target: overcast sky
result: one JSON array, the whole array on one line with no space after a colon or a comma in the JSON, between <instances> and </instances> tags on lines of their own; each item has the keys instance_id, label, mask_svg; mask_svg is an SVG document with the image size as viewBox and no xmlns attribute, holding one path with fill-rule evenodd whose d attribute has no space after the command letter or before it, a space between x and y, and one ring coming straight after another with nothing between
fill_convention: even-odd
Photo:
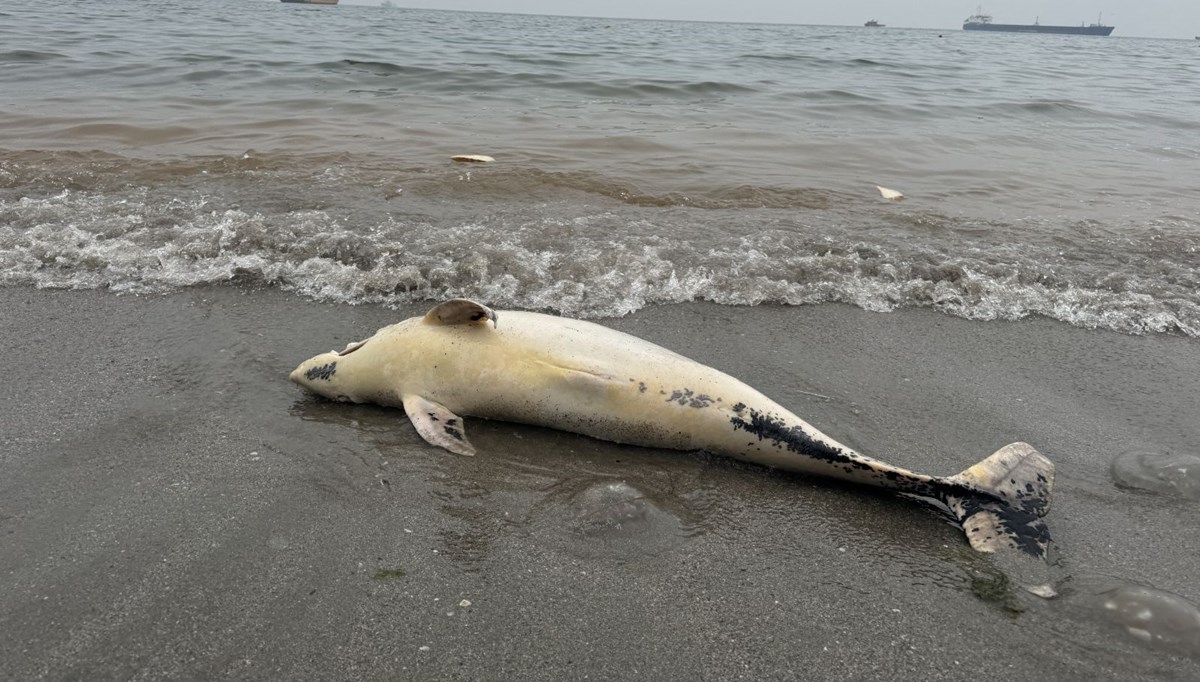
<instances>
[{"instance_id":1,"label":"overcast sky","mask_svg":"<svg viewBox=\"0 0 1200 682\"><path fill-rule=\"evenodd\" d=\"M400 7L586 16L808 24L858 25L869 19L875 19L890 26L953 29L961 28L962 20L975 12L979 0L670 0L392 0L392 4ZM1104 24L1117 26L1113 36L1142 36L1192 39L1200 33L1200 0L993 0L982 5L997 23L1032 23L1077 25L1081 22L1093 23L1102 12ZM345 4L381 4L381 0L340 0Z\"/></svg>"}]
</instances>

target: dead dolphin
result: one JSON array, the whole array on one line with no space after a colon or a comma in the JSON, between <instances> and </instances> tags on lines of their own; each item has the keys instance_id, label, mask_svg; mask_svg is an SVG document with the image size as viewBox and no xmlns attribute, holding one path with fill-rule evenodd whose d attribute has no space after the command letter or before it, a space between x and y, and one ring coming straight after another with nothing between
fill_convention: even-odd
<instances>
[{"instance_id":1,"label":"dead dolphin","mask_svg":"<svg viewBox=\"0 0 1200 682\"><path fill-rule=\"evenodd\" d=\"M647 341L589 322L528 312L503 312L503 324L497 324L497 312L475 301L453 298L426 313L383 328L369 338L304 361L289 375L294 382L329 399L403 407L420 435L430 443L461 455L475 455L464 428L462 415L551 427L620 443L684 450L705 450L777 468L867 484L938 501L954 514L975 550L990 552L1009 547L1042 558L1051 539L1042 518L1049 509L1053 464L1028 444L1013 442L961 473L943 478L917 473L871 458L842 445L743 382Z\"/></svg>"}]
</instances>

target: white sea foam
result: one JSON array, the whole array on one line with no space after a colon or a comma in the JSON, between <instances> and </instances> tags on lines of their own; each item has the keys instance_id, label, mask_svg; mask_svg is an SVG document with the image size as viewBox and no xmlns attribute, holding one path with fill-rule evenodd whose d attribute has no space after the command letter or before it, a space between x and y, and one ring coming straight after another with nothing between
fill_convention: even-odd
<instances>
[{"instance_id":1,"label":"white sea foam","mask_svg":"<svg viewBox=\"0 0 1200 682\"><path fill-rule=\"evenodd\" d=\"M164 292L182 287L234 281L275 286L317 299L354 303L396 303L459 296L479 298L499 307L538 309L585 317L620 316L652 304L705 300L727 305L847 303L878 312L919 305L976 320L1011 320L1037 314L1080 326L1132 333L1177 332L1200 337L1200 305L1186 273L1132 273L1113 286L1111 277L1065 259L1048 264L1019 251L963 249L953 253L938 245L873 242L764 230L749 236L690 243L659 235L651 224L634 225L620 238L604 228L620 217L602 214L570 218L531 218L515 225L470 223L442 225L388 218L364 230L320 210L293 211L280 218L235 209L211 210L204 199L156 201L137 191L114 200L98 193L66 192L45 199L23 198L0 204L0 283L62 288L104 288L120 292Z\"/></svg>"}]
</instances>

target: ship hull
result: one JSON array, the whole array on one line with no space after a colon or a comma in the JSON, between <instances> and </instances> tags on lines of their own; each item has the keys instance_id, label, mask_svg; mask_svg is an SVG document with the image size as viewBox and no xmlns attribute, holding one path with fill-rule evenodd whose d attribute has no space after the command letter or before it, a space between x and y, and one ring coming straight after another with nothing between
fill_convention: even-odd
<instances>
[{"instance_id":1,"label":"ship hull","mask_svg":"<svg viewBox=\"0 0 1200 682\"><path fill-rule=\"evenodd\" d=\"M339 0L281 0L281 2L286 3L307 4L330 5L334 5L338 4Z\"/></svg>"},{"instance_id":2,"label":"ship hull","mask_svg":"<svg viewBox=\"0 0 1200 682\"><path fill-rule=\"evenodd\" d=\"M1020 25L985 23L966 23L962 26L964 31L985 31L1077 35L1109 36L1114 31L1114 26L1072 26L1030 25Z\"/></svg>"}]
</instances>

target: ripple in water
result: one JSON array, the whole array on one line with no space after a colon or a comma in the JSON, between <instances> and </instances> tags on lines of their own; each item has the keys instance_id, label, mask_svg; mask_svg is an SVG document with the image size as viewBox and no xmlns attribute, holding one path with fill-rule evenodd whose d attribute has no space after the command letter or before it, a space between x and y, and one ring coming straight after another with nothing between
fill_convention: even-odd
<instances>
[{"instance_id":1,"label":"ripple in water","mask_svg":"<svg viewBox=\"0 0 1200 682\"><path fill-rule=\"evenodd\" d=\"M1193 499L1200 499L1200 457L1190 455L1141 451L1130 451L1119 456L1112 462L1112 474L1118 486Z\"/></svg>"}]
</instances>

